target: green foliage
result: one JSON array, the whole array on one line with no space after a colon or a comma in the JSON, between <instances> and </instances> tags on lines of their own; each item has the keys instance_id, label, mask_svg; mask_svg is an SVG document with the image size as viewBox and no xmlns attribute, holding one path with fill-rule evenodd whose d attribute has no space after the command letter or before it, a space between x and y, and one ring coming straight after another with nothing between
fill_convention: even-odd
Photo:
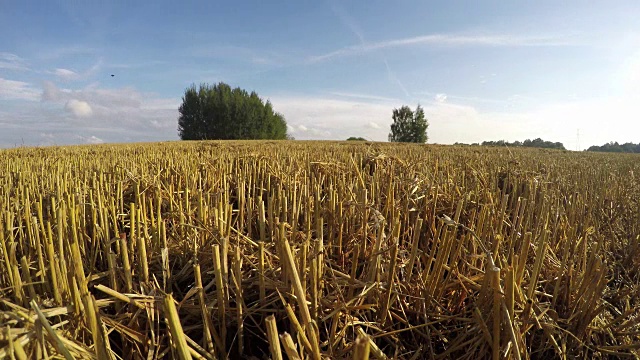
<instances>
[{"instance_id":1,"label":"green foliage","mask_svg":"<svg viewBox=\"0 0 640 360\"><path fill-rule=\"evenodd\" d=\"M349 141L366 141L368 140L362 137L350 137L346 140Z\"/></svg>"},{"instance_id":2,"label":"green foliage","mask_svg":"<svg viewBox=\"0 0 640 360\"><path fill-rule=\"evenodd\" d=\"M240 88L231 89L229 85L221 82L215 85L201 84L197 90L194 84L186 89L179 109L178 130L181 140L201 140L222 139L226 140L239 139L287 139L287 125L283 115L274 111L269 101L264 102L254 91L250 93Z\"/></svg>"},{"instance_id":3,"label":"green foliage","mask_svg":"<svg viewBox=\"0 0 640 360\"><path fill-rule=\"evenodd\" d=\"M566 150L563 144L559 142L544 141L540 138L537 138L533 140L528 139L523 142L517 141L511 143L504 140L494 141L485 141L480 145L487 146L499 146L522 147L527 147L542 148L553 149Z\"/></svg>"},{"instance_id":4,"label":"green foliage","mask_svg":"<svg viewBox=\"0 0 640 360\"><path fill-rule=\"evenodd\" d=\"M587 151L609 152L628 153L640 153L640 143L636 144L629 142L622 144L617 143L619 142L610 142L601 146L592 146L587 149Z\"/></svg>"},{"instance_id":5,"label":"green foliage","mask_svg":"<svg viewBox=\"0 0 640 360\"><path fill-rule=\"evenodd\" d=\"M414 113L408 106L403 106L399 109L394 109L392 117L393 121L388 138L390 142L401 142L424 143L428 140L427 134L428 122L424 115L424 111L420 105L418 105Z\"/></svg>"}]
</instances>

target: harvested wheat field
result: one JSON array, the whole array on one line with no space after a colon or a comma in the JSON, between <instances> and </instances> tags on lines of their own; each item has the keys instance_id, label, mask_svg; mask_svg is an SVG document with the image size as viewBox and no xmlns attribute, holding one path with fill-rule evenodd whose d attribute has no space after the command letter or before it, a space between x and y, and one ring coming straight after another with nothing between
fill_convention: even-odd
<instances>
[{"instance_id":1,"label":"harvested wheat field","mask_svg":"<svg viewBox=\"0 0 640 360\"><path fill-rule=\"evenodd\" d=\"M0 152L0 324L0 358L199 359L463 359L640 358L640 184L634 173L640 173L638 156L502 148L331 142L244 142L196 142L13 149Z\"/></svg>"}]
</instances>

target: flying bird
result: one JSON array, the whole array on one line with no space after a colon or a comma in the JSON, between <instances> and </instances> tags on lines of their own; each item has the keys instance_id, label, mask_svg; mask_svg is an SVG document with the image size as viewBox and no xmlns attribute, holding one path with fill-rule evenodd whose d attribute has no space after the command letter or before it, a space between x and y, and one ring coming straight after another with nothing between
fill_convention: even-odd
<instances>
[{"instance_id":1,"label":"flying bird","mask_svg":"<svg viewBox=\"0 0 640 360\"><path fill-rule=\"evenodd\" d=\"M111 77L114 77L116 75L112 74L111 73Z\"/></svg>"}]
</instances>

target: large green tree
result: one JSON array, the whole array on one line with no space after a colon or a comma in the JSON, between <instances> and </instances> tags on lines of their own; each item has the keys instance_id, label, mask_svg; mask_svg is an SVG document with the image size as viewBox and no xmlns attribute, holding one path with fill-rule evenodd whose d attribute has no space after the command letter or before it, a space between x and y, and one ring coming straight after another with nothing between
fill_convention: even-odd
<instances>
[{"instance_id":1,"label":"large green tree","mask_svg":"<svg viewBox=\"0 0 640 360\"><path fill-rule=\"evenodd\" d=\"M215 85L201 84L198 89L194 84L186 89L179 109L178 130L181 140L240 139L287 139L287 125L283 115L274 111L269 101L264 102L254 91L250 93L238 87L233 89L227 84L221 82Z\"/></svg>"},{"instance_id":2,"label":"large green tree","mask_svg":"<svg viewBox=\"0 0 640 360\"><path fill-rule=\"evenodd\" d=\"M414 113L408 106L403 106L399 109L394 109L392 116L393 121L388 138L390 142L401 142L424 143L428 140L427 132L428 122L424 115L424 111L420 105L418 105Z\"/></svg>"}]
</instances>

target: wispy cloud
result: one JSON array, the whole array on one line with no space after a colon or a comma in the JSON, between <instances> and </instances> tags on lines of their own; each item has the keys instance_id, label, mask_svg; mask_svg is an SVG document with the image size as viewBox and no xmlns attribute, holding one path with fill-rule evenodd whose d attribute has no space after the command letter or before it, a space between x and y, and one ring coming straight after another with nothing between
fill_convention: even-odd
<instances>
[{"instance_id":1,"label":"wispy cloud","mask_svg":"<svg viewBox=\"0 0 640 360\"><path fill-rule=\"evenodd\" d=\"M392 71L386 58L386 57L383 56L383 60L387 70L387 74L390 81L393 83L397 84L403 92L404 94L407 98L411 98L411 96L407 89L403 83L397 76L394 71Z\"/></svg>"},{"instance_id":2,"label":"wispy cloud","mask_svg":"<svg viewBox=\"0 0 640 360\"><path fill-rule=\"evenodd\" d=\"M77 57L96 56L102 52L102 49L95 47L76 44L74 45L52 45L43 43L40 50L35 55L40 59L48 61L66 58L67 57Z\"/></svg>"},{"instance_id":3,"label":"wispy cloud","mask_svg":"<svg viewBox=\"0 0 640 360\"><path fill-rule=\"evenodd\" d=\"M377 124L377 123L370 121L372 122L369 122L366 126L373 129L381 129L380 125Z\"/></svg>"},{"instance_id":4,"label":"wispy cloud","mask_svg":"<svg viewBox=\"0 0 640 360\"><path fill-rule=\"evenodd\" d=\"M40 96L40 91L32 87L30 83L19 81L11 80L0 78L0 99L11 100L29 100L36 101Z\"/></svg>"},{"instance_id":5,"label":"wispy cloud","mask_svg":"<svg viewBox=\"0 0 640 360\"><path fill-rule=\"evenodd\" d=\"M339 98L348 98L366 100L384 101L391 102L396 102L401 101L400 99L380 96L368 94L364 94L345 92L339 92L334 92L328 93L335 96Z\"/></svg>"},{"instance_id":6,"label":"wispy cloud","mask_svg":"<svg viewBox=\"0 0 640 360\"><path fill-rule=\"evenodd\" d=\"M350 46L321 55L309 57L307 61L311 63L326 61L336 58L370 52L383 49L404 47L421 46L437 46L450 47L473 46L507 47L522 46L562 46L571 45L572 43L568 38L555 36L526 36L499 34L495 35L472 35L450 34L430 34L405 38L379 41Z\"/></svg>"},{"instance_id":7,"label":"wispy cloud","mask_svg":"<svg viewBox=\"0 0 640 360\"><path fill-rule=\"evenodd\" d=\"M87 137L79 135L78 135L75 137L85 143L90 144L101 144L105 142L104 140L100 138L93 135Z\"/></svg>"},{"instance_id":8,"label":"wispy cloud","mask_svg":"<svg viewBox=\"0 0 640 360\"><path fill-rule=\"evenodd\" d=\"M288 55L271 50L265 51L253 49L248 47L233 45L221 45L217 44L215 45L204 46L200 45L187 49L188 53L195 57L216 59L223 60L232 60L245 63L248 63L259 66L283 66L291 61Z\"/></svg>"},{"instance_id":9,"label":"wispy cloud","mask_svg":"<svg viewBox=\"0 0 640 360\"><path fill-rule=\"evenodd\" d=\"M26 61L20 57L14 54L5 52L0 52L0 69L9 70L13 70L22 71L29 70Z\"/></svg>"},{"instance_id":10,"label":"wispy cloud","mask_svg":"<svg viewBox=\"0 0 640 360\"><path fill-rule=\"evenodd\" d=\"M84 80L88 79L97 73L101 69L103 65L103 61L100 59L94 63L91 67L82 72L72 70L65 68L56 68L54 71L48 72L53 74L61 80L65 81L69 81Z\"/></svg>"},{"instance_id":11,"label":"wispy cloud","mask_svg":"<svg viewBox=\"0 0 640 360\"><path fill-rule=\"evenodd\" d=\"M365 44L365 40L363 32L357 23L354 18L353 18L340 6L338 2L334 1L329 1L329 4L332 11L338 18L344 26L348 27L351 32L356 36L361 44Z\"/></svg>"},{"instance_id":12,"label":"wispy cloud","mask_svg":"<svg viewBox=\"0 0 640 360\"><path fill-rule=\"evenodd\" d=\"M126 63L115 63L109 64L108 68L119 69L126 69L147 68L161 65L165 65L169 62L162 60L151 60L149 61L138 62Z\"/></svg>"},{"instance_id":13,"label":"wispy cloud","mask_svg":"<svg viewBox=\"0 0 640 360\"><path fill-rule=\"evenodd\" d=\"M75 72L71 70L62 68L57 68L54 72L54 74L60 78L67 80L72 80L77 78L78 74Z\"/></svg>"},{"instance_id":14,"label":"wispy cloud","mask_svg":"<svg viewBox=\"0 0 640 360\"><path fill-rule=\"evenodd\" d=\"M434 96L436 102L442 103L446 102L447 98L447 95L443 93L439 93Z\"/></svg>"}]
</instances>

